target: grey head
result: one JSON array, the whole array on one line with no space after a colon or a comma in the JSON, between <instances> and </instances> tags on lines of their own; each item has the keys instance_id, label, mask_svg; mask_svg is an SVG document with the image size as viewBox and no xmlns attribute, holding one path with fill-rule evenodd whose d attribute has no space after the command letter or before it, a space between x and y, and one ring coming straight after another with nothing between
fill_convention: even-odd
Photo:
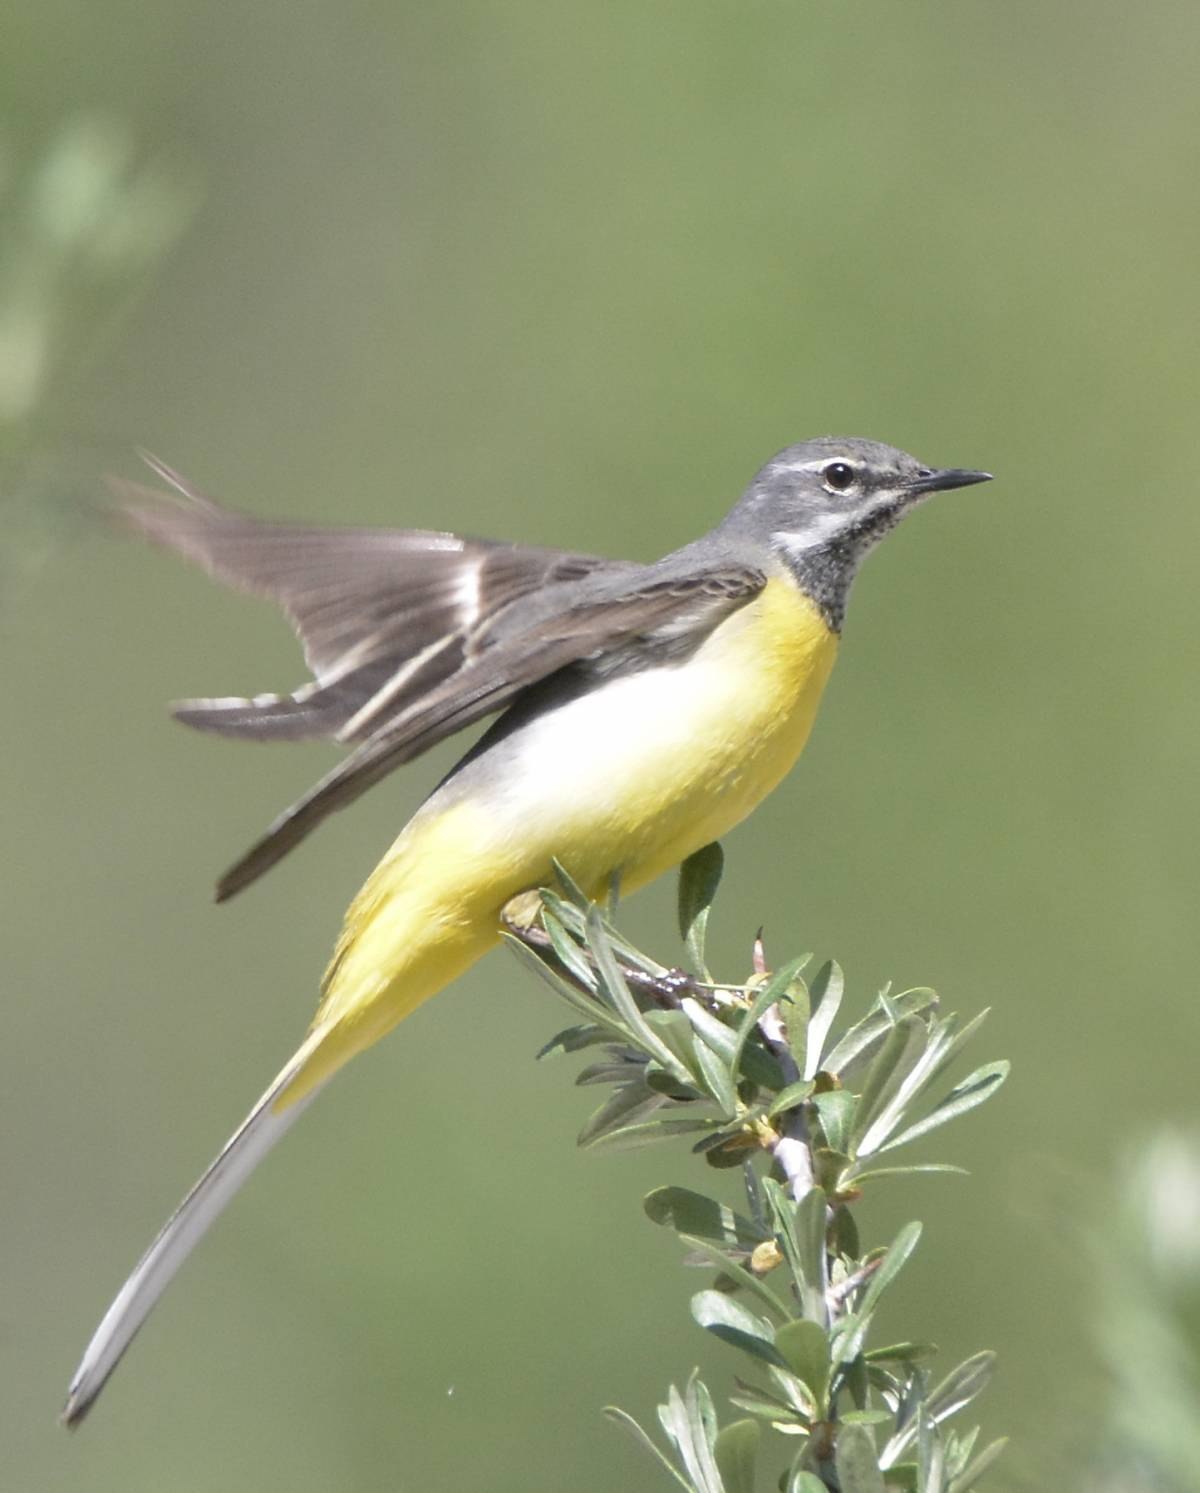
<instances>
[{"instance_id":1,"label":"grey head","mask_svg":"<svg viewBox=\"0 0 1200 1493\"><path fill-rule=\"evenodd\" d=\"M731 539L752 539L756 546L766 545L787 566L807 594L817 602L833 630L841 630L848 590L861 560L906 514L933 493L990 480L990 473L966 469L929 467L898 448L861 438L826 436L800 443L782 450L763 466L718 531Z\"/></svg>"}]
</instances>

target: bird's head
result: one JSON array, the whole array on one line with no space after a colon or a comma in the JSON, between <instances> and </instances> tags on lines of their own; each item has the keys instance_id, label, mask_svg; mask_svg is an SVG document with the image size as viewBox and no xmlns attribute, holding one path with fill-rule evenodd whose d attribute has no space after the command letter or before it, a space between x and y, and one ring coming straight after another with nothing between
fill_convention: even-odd
<instances>
[{"instance_id":1,"label":"bird's head","mask_svg":"<svg viewBox=\"0 0 1200 1493\"><path fill-rule=\"evenodd\" d=\"M833 553L853 565L909 511L932 493L986 481L990 473L957 468L933 469L897 448L855 437L823 437L791 446L777 454L759 471L729 520L737 526L749 523L757 535L792 563L813 552Z\"/></svg>"}]
</instances>

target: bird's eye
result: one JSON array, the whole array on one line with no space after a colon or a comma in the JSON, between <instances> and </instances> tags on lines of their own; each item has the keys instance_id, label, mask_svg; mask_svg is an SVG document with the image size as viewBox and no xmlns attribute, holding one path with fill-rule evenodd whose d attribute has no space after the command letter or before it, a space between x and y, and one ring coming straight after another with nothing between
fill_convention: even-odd
<instances>
[{"instance_id":1,"label":"bird's eye","mask_svg":"<svg viewBox=\"0 0 1200 1493\"><path fill-rule=\"evenodd\" d=\"M844 492L854 483L856 476L855 469L849 464L845 462L831 462L823 468L822 475L826 486L830 489L837 492Z\"/></svg>"}]
</instances>

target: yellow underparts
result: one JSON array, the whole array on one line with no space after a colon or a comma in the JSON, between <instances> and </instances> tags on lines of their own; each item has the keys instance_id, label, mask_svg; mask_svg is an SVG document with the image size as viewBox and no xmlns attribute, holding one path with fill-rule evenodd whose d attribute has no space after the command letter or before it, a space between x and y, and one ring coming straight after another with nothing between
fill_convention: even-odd
<instances>
[{"instance_id":1,"label":"yellow underparts","mask_svg":"<svg viewBox=\"0 0 1200 1493\"><path fill-rule=\"evenodd\" d=\"M551 881L554 857L587 889L598 896L618 869L624 891L643 885L735 826L780 782L804 747L836 653L836 641L817 609L789 580L775 578L686 661L614 680L523 729L515 756L479 759L415 815L350 906L312 1028L325 1034L276 1104L285 1108L461 974L499 940L500 911L513 896Z\"/></svg>"}]
</instances>

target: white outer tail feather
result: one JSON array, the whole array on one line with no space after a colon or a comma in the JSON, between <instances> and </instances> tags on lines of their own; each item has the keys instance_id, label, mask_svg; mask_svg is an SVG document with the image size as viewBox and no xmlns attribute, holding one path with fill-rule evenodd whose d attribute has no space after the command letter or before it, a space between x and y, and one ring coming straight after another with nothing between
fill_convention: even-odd
<instances>
[{"instance_id":1,"label":"white outer tail feather","mask_svg":"<svg viewBox=\"0 0 1200 1493\"><path fill-rule=\"evenodd\" d=\"M160 1231L115 1298L90 1340L70 1385L61 1420L69 1426L79 1425L155 1304L184 1261L250 1175L318 1093L322 1085L278 1114L271 1107L325 1035L321 1030L312 1033L259 1100Z\"/></svg>"}]
</instances>

